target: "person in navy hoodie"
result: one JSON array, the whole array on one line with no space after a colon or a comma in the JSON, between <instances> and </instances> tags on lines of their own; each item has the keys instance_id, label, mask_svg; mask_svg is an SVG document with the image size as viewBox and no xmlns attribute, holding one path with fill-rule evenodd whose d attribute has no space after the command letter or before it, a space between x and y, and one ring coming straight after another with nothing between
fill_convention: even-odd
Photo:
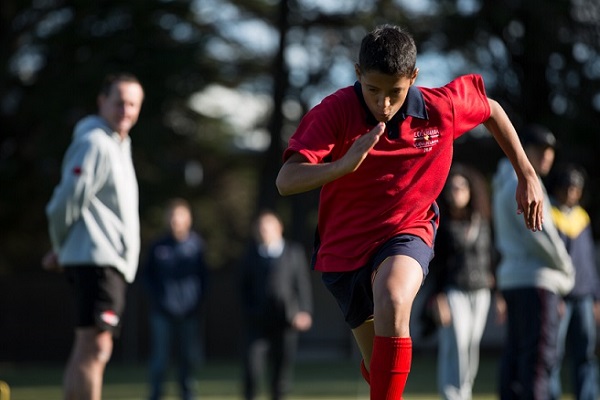
<instances>
[{"instance_id":1,"label":"person in navy hoodie","mask_svg":"<svg viewBox=\"0 0 600 400\"><path fill-rule=\"evenodd\" d=\"M166 373L169 365L170 353L174 345L178 358L178 382L183 400L191 400L194 395L194 368L200 359L199 335L199 312L207 289L207 268L204 256L204 243L199 234L192 229L192 216L190 204L184 199L175 198L171 200L167 208L167 223L170 230L150 247L145 267L142 271L143 278L150 302L151 353L150 364L150 399L155 400L160 398Z\"/></svg>"},{"instance_id":2,"label":"person in navy hoodie","mask_svg":"<svg viewBox=\"0 0 600 400\"><path fill-rule=\"evenodd\" d=\"M575 269L575 286L564 298L565 305L558 331L557 361L552 371L551 390L551 399L560 399L562 394L561 379L561 365L565 354L565 350L569 350L571 379L576 400L594 400L598 398L599 390L598 364L595 352L598 317L600 313L600 281L598 275L594 243L589 214L580 204L585 183L585 172L577 165L569 165L558 169L550 183L551 187L552 217L559 234L563 240L570 255Z\"/></svg>"}]
</instances>

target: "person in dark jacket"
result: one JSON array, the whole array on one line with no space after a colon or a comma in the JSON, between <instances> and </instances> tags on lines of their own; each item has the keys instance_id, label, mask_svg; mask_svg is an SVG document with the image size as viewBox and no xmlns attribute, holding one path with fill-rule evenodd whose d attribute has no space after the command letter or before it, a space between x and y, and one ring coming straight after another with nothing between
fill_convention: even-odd
<instances>
[{"instance_id":1,"label":"person in dark jacket","mask_svg":"<svg viewBox=\"0 0 600 400\"><path fill-rule=\"evenodd\" d=\"M263 211L258 216L254 225L255 234L241 262L241 296L245 326L243 363L244 371L244 398L248 400L254 399L257 395L266 355L270 368L269 387L272 400L282 399L290 390L299 332L308 330L312 324L312 292L309 276L309 268L305 252L301 245L283 238L283 225L278 215L270 211Z\"/></svg>"},{"instance_id":2,"label":"person in dark jacket","mask_svg":"<svg viewBox=\"0 0 600 400\"><path fill-rule=\"evenodd\" d=\"M598 317L600 313L600 281L598 275L593 237L590 218L587 212L580 204L585 182L585 173L579 166L570 165L559 168L550 184L551 188L552 216L559 234L565 243L575 269L575 286L564 298L565 305L558 331L557 361L554 365L551 384L551 399L557 400L561 398L561 364L567 348L569 350L571 379L576 400L597 400L599 393L598 362L595 352Z\"/></svg>"},{"instance_id":3,"label":"person in dark jacket","mask_svg":"<svg viewBox=\"0 0 600 400\"><path fill-rule=\"evenodd\" d=\"M199 360L200 353L199 342L199 312L207 287L207 269L204 257L204 243L199 234L192 230L192 215L190 205L186 200L177 198L170 201L167 210L168 232L151 245L145 267L142 272L150 303L150 323L152 343L150 365L150 400L156 400L161 397L164 378L169 365L169 356L173 345L175 346L179 369L178 379L182 400L191 400L194 395L194 368Z\"/></svg>"},{"instance_id":4,"label":"person in dark jacket","mask_svg":"<svg viewBox=\"0 0 600 400\"><path fill-rule=\"evenodd\" d=\"M440 325L438 351L438 389L443 400L471 400L473 385L478 371L480 342L486 323L491 301L491 288L493 284L492 262L494 258L494 248L492 240L491 213L491 202L484 178L477 170L462 164L454 164L439 201L441 222L435 245L435 256L432 262L432 274L437 287L437 294L434 299L437 318Z\"/></svg>"}]
</instances>

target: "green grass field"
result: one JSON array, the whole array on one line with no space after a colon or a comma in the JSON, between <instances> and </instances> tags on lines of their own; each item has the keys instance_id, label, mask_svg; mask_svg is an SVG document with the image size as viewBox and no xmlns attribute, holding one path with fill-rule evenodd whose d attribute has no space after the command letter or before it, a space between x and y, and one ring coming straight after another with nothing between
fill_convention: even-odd
<instances>
[{"instance_id":1,"label":"green grass field","mask_svg":"<svg viewBox=\"0 0 600 400\"><path fill-rule=\"evenodd\" d=\"M345 361L303 361L297 363L293 390L288 400L320 399L327 400L368 400L368 387L361 377L356 360ZM0 364L0 379L8 383L10 387L10 400L61 400L61 384L62 366L20 366ZM198 370L199 398L214 400L240 400L240 366L232 362L207 362ZM106 372L103 398L107 400L141 400L147 397L146 365L124 365L110 363ZM439 398L436 391L436 367L434 354L428 353L414 355L412 369L404 396L405 399L433 400ZM474 391L474 399L481 400L496 399L497 356L492 354L482 356L480 369ZM167 393L164 400L178 400L176 387L173 383L171 374L167 384ZM268 396L264 395L259 399L268 400Z\"/></svg>"}]
</instances>

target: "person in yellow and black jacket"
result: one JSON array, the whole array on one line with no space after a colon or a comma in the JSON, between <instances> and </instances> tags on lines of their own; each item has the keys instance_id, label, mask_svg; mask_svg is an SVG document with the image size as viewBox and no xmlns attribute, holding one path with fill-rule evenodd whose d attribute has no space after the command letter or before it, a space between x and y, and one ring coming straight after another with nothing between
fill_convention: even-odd
<instances>
[{"instance_id":1,"label":"person in yellow and black jacket","mask_svg":"<svg viewBox=\"0 0 600 400\"><path fill-rule=\"evenodd\" d=\"M586 179L583 169L575 165L559 168L550 183L553 221L571 257L575 270L575 286L564 298L565 306L560 323L557 348L558 358L552 371L551 392L551 399L560 399L562 390L561 383L561 364L565 353L565 349L569 349L573 393L576 400L597 399L599 392L598 364L595 353L597 325L600 320L600 282L597 269L594 243L589 214L580 204Z\"/></svg>"}]
</instances>

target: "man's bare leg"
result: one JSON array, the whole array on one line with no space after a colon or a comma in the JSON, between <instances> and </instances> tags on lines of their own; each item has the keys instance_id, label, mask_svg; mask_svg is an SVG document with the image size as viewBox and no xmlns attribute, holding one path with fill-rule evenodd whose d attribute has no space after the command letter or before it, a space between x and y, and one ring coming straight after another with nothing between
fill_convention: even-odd
<instances>
[{"instance_id":1,"label":"man's bare leg","mask_svg":"<svg viewBox=\"0 0 600 400\"><path fill-rule=\"evenodd\" d=\"M85 328L77 328L75 332L75 342L65 371L64 380L64 396L65 400L101 400L102 387L104 370L112 354L113 342L112 333L108 331L100 331L95 327L87 327Z\"/></svg>"}]
</instances>

